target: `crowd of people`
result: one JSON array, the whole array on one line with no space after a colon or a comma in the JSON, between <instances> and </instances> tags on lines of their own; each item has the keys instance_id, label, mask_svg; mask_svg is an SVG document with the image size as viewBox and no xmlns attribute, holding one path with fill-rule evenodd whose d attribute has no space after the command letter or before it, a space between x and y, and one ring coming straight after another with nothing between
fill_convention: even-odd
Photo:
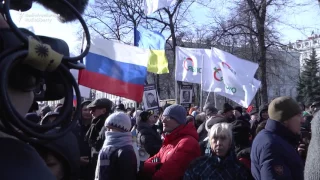
<instances>
[{"instance_id":1,"label":"crowd of people","mask_svg":"<svg viewBox=\"0 0 320 180\"><path fill-rule=\"evenodd\" d=\"M82 102L81 107L82 113L77 125L72 132L61 138L42 145L33 145L58 180L66 179L83 180L136 180L152 180L206 179L217 180L252 180L282 179L311 180L320 179L320 147L320 123L318 111L320 103L315 102L307 106L298 103L290 97L279 97L269 103L250 111L238 106L234 107L227 103L223 104L223 109L219 110L212 104L207 102L202 111L196 106L186 110L183 106L176 104L167 104L159 109L159 114L139 109L127 108L122 104L115 106L110 100L105 98ZM41 124L52 123L62 110L62 104L52 109L47 106L39 110L38 104L35 102L26 116L28 120Z\"/></svg>"}]
</instances>

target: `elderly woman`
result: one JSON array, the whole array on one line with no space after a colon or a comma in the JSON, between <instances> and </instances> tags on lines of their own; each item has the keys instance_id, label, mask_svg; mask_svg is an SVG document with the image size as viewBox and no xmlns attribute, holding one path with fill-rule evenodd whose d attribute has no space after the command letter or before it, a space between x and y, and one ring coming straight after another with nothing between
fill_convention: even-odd
<instances>
[{"instance_id":1,"label":"elderly woman","mask_svg":"<svg viewBox=\"0 0 320 180\"><path fill-rule=\"evenodd\" d=\"M212 126L209 133L209 140L211 148L212 153L208 156L203 156L197 159L191 163L184 176L184 180L198 179L231 180L242 180L251 179L250 173L249 175L246 169L240 164L236 158L235 152L233 147L232 128L228 123L219 123Z\"/></svg>"}]
</instances>

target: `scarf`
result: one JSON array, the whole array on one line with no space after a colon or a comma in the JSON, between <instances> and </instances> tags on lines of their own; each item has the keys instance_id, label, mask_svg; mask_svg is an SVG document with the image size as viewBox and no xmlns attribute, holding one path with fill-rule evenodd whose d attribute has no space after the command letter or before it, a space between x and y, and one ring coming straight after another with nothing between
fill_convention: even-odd
<instances>
[{"instance_id":1,"label":"scarf","mask_svg":"<svg viewBox=\"0 0 320 180\"><path fill-rule=\"evenodd\" d=\"M90 147L94 147L97 141L97 139L102 128L103 128L105 121L107 117L106 115L102 115L95 118L93 119L91 124L85 136L85 141L87 141L89 143Z\"/></svg>"},{"instance_id":2,"label":"scarf","mask_svg":"<svg viewBox=\"0 0 320 180\"><path fill-rule=\"evenodd\" d=\"M99 153L95 176L95 180L102 180L100 179L106 180L110 179L110 174L113 172L110 172L111 168L110 167L110 162L111 156L114 152L120 148L129 145L133 146L132 145L132 136L131 132L112 132L106 131L105 134L106 139L105 140L101 150Z\"/></svg>"}]
</instances>

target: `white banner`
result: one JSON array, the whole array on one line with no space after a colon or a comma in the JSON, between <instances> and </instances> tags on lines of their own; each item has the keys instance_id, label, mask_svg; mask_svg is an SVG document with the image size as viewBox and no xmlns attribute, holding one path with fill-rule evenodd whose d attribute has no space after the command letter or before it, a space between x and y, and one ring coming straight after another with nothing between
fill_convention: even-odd
<instances>
[{"instance_id":1,"label":"white banner","mask_svg":"<svg viewBox=\"0 0 320 180\"><path fill-rule=\"evenodd\" d=\"M176 46L176 62L175 77L176 81L180 81L199 84L201 83L201 77L203 65L202 64L202 58L204 58L204 49L184 48Z\"/></svg>"},{"instance_id":2,"label":"white banner","mask_svg":"<svg viewBox=\"0 0 320 180\"><path fill-rule=\"evenodd\" d=\"M215 48L212 48L212 50L205 50L205 59L209 59L211 61L205 61L203 69L203 81L202 90L209 92L215 92L218 94L226 97L245 107L249 105L256 93L260 86L261 82L254 79L254 75L258 68L258 64L245 60L239 58L231 54Z\"/></svg>"},{"instance_id":3,"label":"white banner","mask_svg":"<svg viewBox=\"0 0 320 180\"><path fill-rule=\"evenodd\" d=\"M145 15L149 16L150 15L160 9L172 6L178 1L175 0L144 0L144 9Z\"/></svg>"},{"instance_id":4,"label":"white banner","mask_svg":"<svg viewBox=\"0 0 320 180\"><path fill-rule=\"evenodd\" d=\"M250 105L253 99L261 85L261 82L255 79L253 79L253 81L248 84L243 86L245 96L240 96L237 94L233 94L233 95L223 92L217 92L217 94L221 95L228 98L233 101L246 108Z\"/></svg>"},{"instance_id":5,"label":"white banner","mask_svg":"<svg viewBox=\"0 0 320 180\"><path fill-rule=\"evenodd\" d=\"M176 69L175 74L176 80L186 82L200 84L202 79L202 90L209 92L215 92L218 94L226 97L245 107L248 107L260 86L261 82L255 79L254 76L258 68L258 64L237 57L231 54L215 48L209 49L199 49L176 47Z\"/></svg>"}]
</instances>

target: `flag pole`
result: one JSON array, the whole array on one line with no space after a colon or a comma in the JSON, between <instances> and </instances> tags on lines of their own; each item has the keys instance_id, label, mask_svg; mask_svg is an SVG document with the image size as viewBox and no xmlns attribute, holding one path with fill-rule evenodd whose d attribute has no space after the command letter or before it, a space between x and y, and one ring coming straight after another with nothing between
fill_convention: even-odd
<instances>
[{"instance_id":1,"label":"flag pole","mask_svg":"<svg viewBox=\"0 0 320 180\"><path fill-rule=\"evenodd\" d=\"M201 75L200 90L200 111L202 111L203 103L203 90L202 92L203 84L203 74L201 71ZM201 58L202 62L202 70L203 72L204 62L204 56L202 53L202 60Z\"/></svg>"},{"instance_id":2,"label":"flag pole","mask_svg":"<svg viewBox=\"0 0 320 180\"><path fill-rule=\"evenodd\" d=\"M209 97L211 93L212 92L208 92L207 98L206 99L205 104L207 104Z\"/></svg>"},{"instance_id":3,"label":"flag pole","mask_svg":"<svg viewBox=\"0 0 320 180\"><path fill-rule=\"evenodd\" d=\"M136 33L137 29L136 30L137 26L135 22L134 23L134 31L133 29L134 35L133 34L134 40L134 46L138 47L136 46L138 46L136 34L137 32ZM139 106L139 102L136 101L135 105L136 111ZM147 79L145 79L145 84L147 84Z\"/></svg>"},{"instance_id":4,"label":"flag pole","mask_svg":"<svg viewBox=\"0 0 320 180\"><path fill-rule=\"evenodd\" d=\"M83 51L84 41L86 36L84 31L83 30L82 41L81 48L81 52L80 53L84 52ZM83 65L83 57L80 61Z\"/></svg>"},{"instance_id":5,"label":"flag pole","mask_svg":"<svg viewBox=\"0 0 320 180\"><path fill-rule=\"evenodd\" d=\"M175 98L176 104L181 104L177 101L179 100L178 95L178 82L176 80L176 76L175 78ZM175 69L177 69L177 60L176 62L177 54L177 47L173 47L176 48L174 57L175 63Z\"/></svg>"},{"instance_id":6,"label":"flag pole","mask_svg":"<svg viewBox=\"0 0 320 180\"><path fill-rule=\"evenodd\" d=\"M214 99L215 107L217 108L216 95L215 91L214 93Z\"/></svg>"}]
</instances>

